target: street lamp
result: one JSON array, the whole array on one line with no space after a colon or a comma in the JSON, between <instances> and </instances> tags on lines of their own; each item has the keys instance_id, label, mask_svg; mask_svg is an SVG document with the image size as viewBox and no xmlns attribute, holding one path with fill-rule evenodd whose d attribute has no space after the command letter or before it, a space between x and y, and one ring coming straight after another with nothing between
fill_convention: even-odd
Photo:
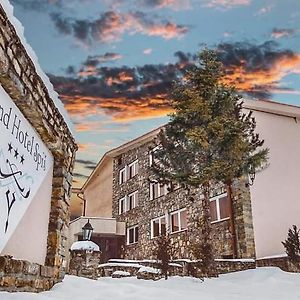
<instances>
[{"instance_id":1,"label":"street lamp","mask_svg":"<svg viewBox=\"0 0 300 300\"><path fill-rule=\"evenodd\" d=\"M255 170L256 169L252 168L251 169L249 172L249 186L252 186L254 183L255 177L256 173L255 175Z\"/></svg>"},{"instance_id":2,"label":"street lamp","mask_svg":"<svg viewBox=\"0 0 300 300\"><path fill-rule=\"evenodd\" d=\"M92 231L93 233L93 228L89 221L89 218L88 221L82 228L83 240L88 241L91 239Z\"/></svg>"}]
</instances>

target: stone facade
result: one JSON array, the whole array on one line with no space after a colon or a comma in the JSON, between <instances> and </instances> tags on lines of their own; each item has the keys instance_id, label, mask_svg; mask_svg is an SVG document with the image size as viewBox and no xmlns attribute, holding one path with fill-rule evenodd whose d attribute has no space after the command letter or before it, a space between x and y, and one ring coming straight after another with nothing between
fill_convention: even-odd
<instances>
[{"instance_id":1,"label":"stone facade","mask_svg":"<svg viewBox=\"0 0 300 300\"><path fill-rule=\"evenodd\" d=\"M72 181L72 173L77 147L73 138L63 118L50 97L47 89L41 78L38 76L34 65L21 42L1 5L0 6L0 83L23 114L35 129L54 157L54 164L51 206L51 210L49 218L49 230L47 244L47 254L45 262L45 266L38 266L25 261L15 261L11 258L1 257L1 261L5 263L5 267L1 264L0 272L2 279L0 282L0 290L11 290L14 283L19 282L13 290L26 290L37 291L49 289L54 283L60 281L64 275L64 268L63 266L69 219L69 204ZM21 266L31 270L37 268L36 274L32 274L28 271L20 271ZM18 266L18 272L10 268L10 266Z\"/></svg>"},{"instance_id":2,"label":"stone facade","mask_svg":"<svg viewBox=\"0 0 300 300\"><path fill-rule=\"evenodd\" d=\"M190 195L187 195L185 190L181 188L170 192L166 195L150 200L150 184L151 172L149 158L149 151L155 147L154 140L141 145L139 144L134 148L121 154L114 159L113 170L113 217L120 221L126 222L126 228L138 225L138 242L130 245L125 245L123 257L127 259L155 259L153 252L155 245L155 238L151 239L151 220L171 212L184 208L187 210L187 229L176 233L171 233L171 243L174 249L173 259L193 258L189 246L191 242L199 239L198 235L197 222L201 215L201 191L197 189L191 191ZM250 193L246 180L242 179L233 183L232 190L234 223L236 231L237 243L237 256L240 258L253 258L255 254L254 240L252 222ZM212 234L216 257L221 258L229 258L233 257L232 241L232 235L230 229L230 222L228 219L212 224ZM119 199L135 191L138 191L138 206L126 212L119 214ZM126 166L138 159L138 174L121 184L119 182L119 171ZM215 194L219 194L227 190L223 188L215 188L211 196Z\"/></svg>"}]
</instances>

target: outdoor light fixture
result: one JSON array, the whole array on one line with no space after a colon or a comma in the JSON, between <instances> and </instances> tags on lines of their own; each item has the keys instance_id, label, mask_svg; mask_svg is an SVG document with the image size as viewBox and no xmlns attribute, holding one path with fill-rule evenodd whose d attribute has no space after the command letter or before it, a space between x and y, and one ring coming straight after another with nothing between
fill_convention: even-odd
<instances>
[{"instance_id":1,"label":"outdoor light fixture","mask_svg":"<svg viewBox=\"0 0 300 300\"><path fill-rule=\"evenodd\" d=\"M255 175L255 169L254 168L250 170L249 175L249 186L252 186L254 182L255 178L256 173Z\"/></svg>"},{"instance_id":2,"label":"outdoor light fixture","mask_svg":"<svg viewBox=\"0 0 300 300\"><path fill-rule=\"evenodd\" d=\"M89 218L88 221L82 228L83 240L87 241L91 239L92 231L93 233L93 228L89 221Z\"/></svg>"}]
</instances>

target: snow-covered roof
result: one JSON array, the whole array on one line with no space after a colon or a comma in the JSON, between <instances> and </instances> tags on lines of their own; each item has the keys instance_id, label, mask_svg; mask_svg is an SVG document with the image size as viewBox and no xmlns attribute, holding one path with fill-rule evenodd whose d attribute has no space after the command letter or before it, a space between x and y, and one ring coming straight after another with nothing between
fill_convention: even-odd
<instances>
[{"instance_id":1,"label":"snow-covered roof","mask_svg":"<svg viewBox=\"0 0 300 300\"><path fill-rule=\"evenodd\" d=\"M1 0L0 4L3 8L9 20L14 27L18 36L28 55L32 61L35 67L37 73L42 80L46 87L50 97L53 101L58 110L63 117L70 131L74 136L74 132L73 128L72 123L57 93L54 89L48 77L42 70L38 62L38 58L34 51L31 47L27 42L24 36L24 28L19 20L14 16L13 12L14 8L13 7L8 0Z\"/></svg>"},{"instance_id":2,"label":"snow-covered roof","mask_svg":"<svg viewBox=\"0 0 300 300\"><path fill-rule=\"evenodd\" d=\"M71 250L78 250L95 251L100 251L100 250L99 246L95 243L91 241L76 241L78 242L74 242L71 247Z\"/></svg>"}]
</instances>

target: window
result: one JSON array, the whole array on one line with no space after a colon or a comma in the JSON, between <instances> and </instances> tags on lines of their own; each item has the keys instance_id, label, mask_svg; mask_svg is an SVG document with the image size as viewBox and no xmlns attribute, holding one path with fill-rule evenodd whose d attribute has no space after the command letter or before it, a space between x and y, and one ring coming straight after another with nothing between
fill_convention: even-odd
<instances>
[{"instance_id":1,"label":"window","mask_svg":"<svg viewBox=\"0 0 300 300\"><path fill-rule=\"evenodd\" d=\"M119 200L119 214L121 214L125 212L126 210L126 196L122 198Z\"/></svg>"},{"instance_id":2,"label":"window","mask_svg":"<svg viewBox=\"0 0 300 300\"><path fill-rule=\"evenodd\" d=\"M219 195L214 197L210 199L210 205L211 221L212 223L221 221L229 219L230 213L229 203L228 198L226 193Z\"/></svg>"},{"instance_id":3,"label":"window","mask_svg":"<svg viewBox=\"0 0 300 300\"><path fill-rule=\"evenodd\" d=\"M170 214L171 228L171 233L177 232L180 231L187 229L187 212L185 208L180 210L179 210Z\"/></svg>"},{"instance_id":4,"label":"window","mask_svg":"<svg viewBox=\"0 0 300 300\"><path fill-rule=\"evenodd\" d=\"M151 182L150 185L150 200L152 200L164 195L166 195L168 192L168 185L166 184L161 184L157 182Z\"/></svg>"},{"instance_id":5,"label":"window","mask_svg":"<svg viewBox=\"0 0 300 300\"><path fill-rule=\"evenodd\" d=\"M121 184L125 182L126 180L126 167L125 167L120 170L119 171L119 184Z\"/></svg>"},{"instance_id":6,"label":"window","mask_svg":"<svg viewBox=\"0 0 300 300\"><path fill-rule=\"evenodd\" d=\"M134 192L128 195L128 196L126 195L122 198L119 201L119 214L121 214L134 208L138 206L138 191L134 191Z\"/></svg>"},{"instance_id":7,"label":"window","mask_svg":"<svg viewBox=\"0 0 300 300\"><path fill-rule=\"evenodd\" d=\"M138 242L138 226L136 225L137 226L133 226L129 228L127 228L127 245L133 244Z\"/></svg>"},{"instance_id":8,"label":"window","mask_svg":"<svg viewBox=\"0 0 300 300\"><path fill-rule=\"evenodd\" d=\"M136 191L128 195L127 200L127 210L130 210L138 206L138 191Z\"/></svg>"},{"instance_id":9,"label":"window","mask_svg":"<svg viewBox=\"0 0 300 300\"><path fill-rule=\"evenodd\" d=\"M166 233L166 220L165 216L164 216L151 220L151 238L153 238L161 235Z\"/></svg>"},{"instance_id":10,"label":"window","mask_svg":"<svg viewBox=\"0 0 300 300\"><path fill-rule=\"evenodd\" d=\"M134 177L138 172L138 160L135 161L128 165L127 171L128 173L128 179L130 179Z\"/></svg>"},{"instance_id":11,"label":"window","mask_svg":"<svg viewBox=\"0 0 300 300\"><path fill-rule=\"evenodd\" d=\"M151 167L154 161L154 152L158 150L159 148L159 146L154 147L151 151L150 149L149 156L149 164Z\"/></svg>"}]
</instances>

